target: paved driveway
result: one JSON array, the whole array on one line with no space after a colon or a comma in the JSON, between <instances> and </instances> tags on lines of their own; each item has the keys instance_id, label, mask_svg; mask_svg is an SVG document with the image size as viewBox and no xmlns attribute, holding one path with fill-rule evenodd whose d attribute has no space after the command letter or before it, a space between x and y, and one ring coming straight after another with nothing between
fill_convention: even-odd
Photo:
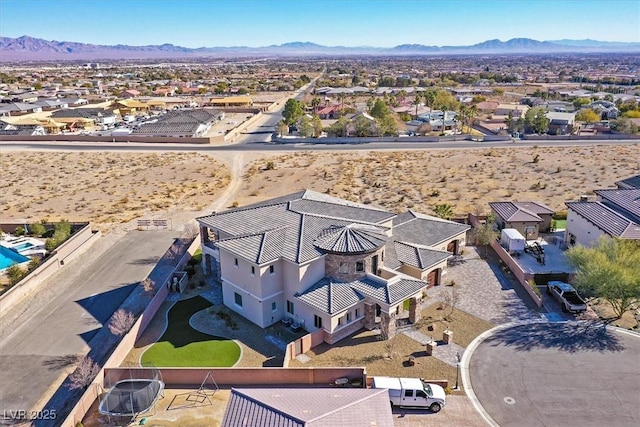
<instances>
[{"instance_id":1,"label":"paved driveway","mask_svg":"<svg viewBox=\"0 0 640 427\"><path fill-rule=\"evenodd\" d=\"M27 311L0 339L0 409L7 411L30 410L62 376L69 372L76 355L85 355L89 350L89 341L133 290L138 282L144 279L155 266L157 261L170 246L177 232L173 231L130 232L99 256L93 258L90 252L71 262L62 270L51 278L45 286L56 288L55 292L48 290L44 307L34 312Z\"/></svg>"},{"instance_id":2,"label":"paved driveway","mask_svg":"<svg viewBox=\"0 0 640 427\"><path fill-rule=\"evenodd\" d=\"M469 371L471 386L481 405L493 420L501 427L518 426L613 426L620 427L640 425L640 335L604 328L596 323L586 322L570 322L566 323L540 323L517 326L497 331L481 343L470 356Z\"/></svg>"}]
</instances>

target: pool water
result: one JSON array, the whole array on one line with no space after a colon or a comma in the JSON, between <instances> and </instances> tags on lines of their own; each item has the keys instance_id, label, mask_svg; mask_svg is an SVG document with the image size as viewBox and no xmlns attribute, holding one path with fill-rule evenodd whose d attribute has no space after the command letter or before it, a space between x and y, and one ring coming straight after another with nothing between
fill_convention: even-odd
<instances>
[{"instance_id":1,"label":"pool water","mask_svg":"<svg viewBox=\"0 0 640 427\"><path fill-rule=\"evenodd\" d=\"M29 242L26 242L15 246L14 245L12 249L19 252L26 249L36 246Z\"/></svg>"},{"instance_id":2,"label":"pool water","mask_svg":"<svg viewBox=\"0 0 640 427\"><path fill-rule=\"evenodd\" d=\"M0 270L4 270L14 264L20 264L24 262L29 261L29 258L18 253L13 250L0 246Z\"/></svg>"}]
</instances>

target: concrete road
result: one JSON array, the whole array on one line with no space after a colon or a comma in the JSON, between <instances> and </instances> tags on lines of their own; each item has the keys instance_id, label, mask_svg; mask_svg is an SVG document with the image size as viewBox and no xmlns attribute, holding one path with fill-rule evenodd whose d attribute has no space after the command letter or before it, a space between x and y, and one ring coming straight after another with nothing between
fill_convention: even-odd
<instances>
[{"instance_id":1,"label":"concrete road","mask_svg":"<svg viewBox=\"0 0 640 427\"><path fill-rule=\"evenodd\" d=\"M15 323L11 331L5 333L0 342L0 412L31 409L55 385L61 381L61 376L70 372L76 355L86 355L90 349L89 341L129 295L139 281L147 277L160 257L165 253L179 233L175 231L134 231L125 235L98 257L88 262L89 255L83 255L69 263L44 286L55 287L56 291L49 296L44 307L36 311L27 311ZM74 274L63 274L70 269L75 269ZM54 283L61 279L66 283Z\"/></svg>"},{"instance_id":2,"label":"concrete road","mask_svg":"<svg viewBox=\"0 0 640 427\"><path fill-rule=\"evenodd\" d=\"M553 426L601 426L606 425L620 427L640 425L640 335L611 329L605 329L599 324L588 322L569 322L565 323L541 323L518 326L498 331L482 342L470 356L469 371L471 386L481 405L498 426L502 427Z\"/></svg>"}]
</instances>

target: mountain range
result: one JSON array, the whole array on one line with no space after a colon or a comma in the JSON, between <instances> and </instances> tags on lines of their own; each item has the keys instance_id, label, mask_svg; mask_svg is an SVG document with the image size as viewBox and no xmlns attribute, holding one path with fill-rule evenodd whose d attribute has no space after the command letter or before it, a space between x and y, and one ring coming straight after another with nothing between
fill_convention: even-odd
<instances>
[{"instance_id":1,"label":"mountain range","mask_svg":"<svg viewBox=\"0 0 640 427\"><path fill-rule=\"evenodd\" d=\"M409 55L476 54L570 53L617 52L640 53L640 43L613 42L590 40L569 40L539 41L527 38L515 38L504 42L496 39L468 46L430 46L419 44L404 44L389 48L371 47L325 46L309 42L293 42L277 45L258 47L237 46L231 47L211 47L189 48L169 44L136 46L130 45L101 45L63 41L52 41L26 36L16 38L0 37L0 62L17 61L62 60L74 60L174 58L219 57L282 56L327 56L372 55L377 56Z\"/></svg>"}]
</instances>

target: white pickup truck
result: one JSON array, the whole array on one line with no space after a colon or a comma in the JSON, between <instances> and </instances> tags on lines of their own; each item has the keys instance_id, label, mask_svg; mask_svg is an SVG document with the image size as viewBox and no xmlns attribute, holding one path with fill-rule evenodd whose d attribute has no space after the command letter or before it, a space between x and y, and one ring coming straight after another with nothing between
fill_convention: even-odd
<instances>
[{"instance_id":1,"label":"white pickup truck","mask_svg":"<svg viewBox=\"0 0 640 427\"><path fill-rule=\"evenodd\" d=\"M381 389L388 389L390 402L392 406L402 406L425 407L429 408L433 412L439 412L446 403L446 397L444 389L440 386L435 384L428 384L417 378L401 378L374 376L372 382L372 388Z\"/></svg>"},{"instance_id":2,"label":"white pickup truck","mask_svg":"<svg viewBox=\"0 0 640 427\"><path fill-rule=\"evenodd\" d=\"M547 284L547 295L553 295L561 304L563 312L583 312L587 310L587 306L584 300L579 296L574 288L569 284L559 281L549 281Z\"/></svg>"}]
</instances>

